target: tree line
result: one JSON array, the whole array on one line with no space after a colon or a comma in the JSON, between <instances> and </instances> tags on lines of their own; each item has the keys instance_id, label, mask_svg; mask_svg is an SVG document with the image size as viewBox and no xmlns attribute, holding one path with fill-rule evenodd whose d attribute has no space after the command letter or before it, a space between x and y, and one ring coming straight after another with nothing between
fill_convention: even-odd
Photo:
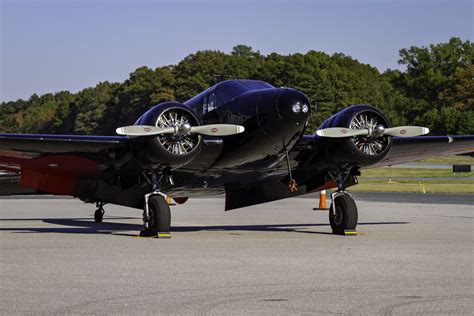
<instances>
[{"instance_id":1,"label":"tree line","mask_svg":"<svg viewBox=\"0 0 474 316\"><path fill-rule=\"evenodd\" d=\"M121 83L104 81L75 93L64 91L39 96L34 94L27 100L2 102L0 106L0 132L23 133L90 134L113 135L116 127L131 124L150 107L164 101L175 100L183 102L224 78L229 79L256 79L265 81L277 87L284 86L298 89L307 94L315 108L310 119L309 133L317 128L327 117L352 104L367 103L380 108L388 117L393 125L420 125L429 127L433 134L474 134L474 44L455 37L445 43L433 44L428 47L413 47L401 49L399 64L405 66L406 70L390 70L380 73L376 68L339 53L331 55L313 50L303 54L282 55L275 53L264 55L245 45L236 45L229 54L213 50L199 51L186 57L176 65L165 66L154 69L144 66L137 69L130 74L128 79Z\"/></svg>"}]
</instances>

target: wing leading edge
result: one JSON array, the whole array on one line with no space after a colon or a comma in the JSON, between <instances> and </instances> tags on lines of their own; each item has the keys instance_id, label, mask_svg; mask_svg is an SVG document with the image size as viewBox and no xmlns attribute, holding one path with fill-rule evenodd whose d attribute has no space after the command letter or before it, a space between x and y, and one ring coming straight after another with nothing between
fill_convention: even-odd
<instances>
[{"instance_id":1,"label":"wing leading edge","mask_svg":"<svg viewBox=\"0 0 474 316\"><path fill-rule=\"evenodd\" d=\"M0 134L0 152L11 151L21 152L25 154L38 155L44 154L76 152L91 153L96 153L104 150L122 147L128 140L128 137L122 136L94 136L72 135L29 134Z\"/></svg>"},{"instance_id":2,"label":"wing leading edge","mask_svg":"<svg viewBox=\"0 0 474 316\"><path fill-rule=\"evenodd\" d=\"M474 135L466 135L464 136L430 136L408 137L398 137L394 138L392 147L389 153L384 159L373 166L373 167L386 166L410 162L441 156L474 152Z\"/></svg>"}]
</instances>

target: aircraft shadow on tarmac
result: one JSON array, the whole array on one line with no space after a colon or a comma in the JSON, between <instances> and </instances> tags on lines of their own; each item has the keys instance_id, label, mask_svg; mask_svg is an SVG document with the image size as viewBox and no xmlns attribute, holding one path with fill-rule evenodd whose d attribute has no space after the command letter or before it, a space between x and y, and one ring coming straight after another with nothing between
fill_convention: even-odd
<instances>
[{"instance_id":1,"label":"aircraft shadow on tarmac","mask_svg":"<svg viewBox=\"0 0 474 316\"><path fill-rule=\"evenodd\" d=\"M140 231L143 227L142 225L125 223L108 222L96 223L89 218L55 218L42 219L36 218L34 219L0 219L0 221L32 221L37 220L49 224L61 226L62 227L0 227L0 231L10 231L16 233L52 233L75 234L108 234L128 236L136 236L136 234L127 233L131 231ZM318 223L314 224L269 224L247 225L223 225L201 226L171 226L171 232L185 232L214 231L218 232L227 231L232 232L243 231L280 232L288 232L312 234L332 234L328 232L322 232L302 230L306 228L330 226L328 223ZM358 223L358 226L373 225L393 225L408 224L411 222L404 222L394 221L392 222L372 222ZM114 217L110 220L134 219L132 217Z\"/></svg>"}]
</instances>

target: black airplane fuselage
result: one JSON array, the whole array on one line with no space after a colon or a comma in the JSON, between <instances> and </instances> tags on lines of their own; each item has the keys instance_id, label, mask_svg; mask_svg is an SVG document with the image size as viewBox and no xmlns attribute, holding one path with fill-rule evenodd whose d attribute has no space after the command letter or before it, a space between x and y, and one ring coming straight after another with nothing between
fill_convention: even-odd
<instances>
[{"instance_id":1,"label":"black airplane fuselage","mask_svg":"<svg viewBox=\"0 0 474 316\"><path fill-rule=\"evenodd\" d=\"M192 108L201 120L202 125L220 123L241 125L245 127L246 132L225 138L222 143L222 152L212 164L212 169L257 170L270 167L285 156L285 151L290 151L302 135L307 124L310 112L309 102L306 96L297 90L286 88L275 88L265 82L245 80L233 80L220 83L205 91L184 104Z\"/></svg>"}]
</instances>

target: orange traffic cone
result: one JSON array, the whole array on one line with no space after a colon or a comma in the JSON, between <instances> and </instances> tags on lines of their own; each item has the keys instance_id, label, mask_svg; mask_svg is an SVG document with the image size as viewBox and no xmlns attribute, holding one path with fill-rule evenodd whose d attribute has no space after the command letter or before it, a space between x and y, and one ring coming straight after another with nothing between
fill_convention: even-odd
<instances>
[{"instance_id":1,"label":"orange traffic cone","mask_svg":"<svg viewBox=\"0 0 474 316\"><path fill-rule=\"evenodd\" d=\"M326 190L322 190L321 192L320 190L319 203L319 207L317 208L313 208L313 210L326 210L328 209L326 205Z\"/></svg>"},{"instance_id":2,"label":"orange traffic cone","mask_svg":"<svg viewBox=\"0 0 474 316\"><path fill-rule=\"evenodd\" d=\"M322 190L321 192L320 190L320 194L319 207L321 209L326 209L326 190Z\"/></svg>"}]
</instances>

